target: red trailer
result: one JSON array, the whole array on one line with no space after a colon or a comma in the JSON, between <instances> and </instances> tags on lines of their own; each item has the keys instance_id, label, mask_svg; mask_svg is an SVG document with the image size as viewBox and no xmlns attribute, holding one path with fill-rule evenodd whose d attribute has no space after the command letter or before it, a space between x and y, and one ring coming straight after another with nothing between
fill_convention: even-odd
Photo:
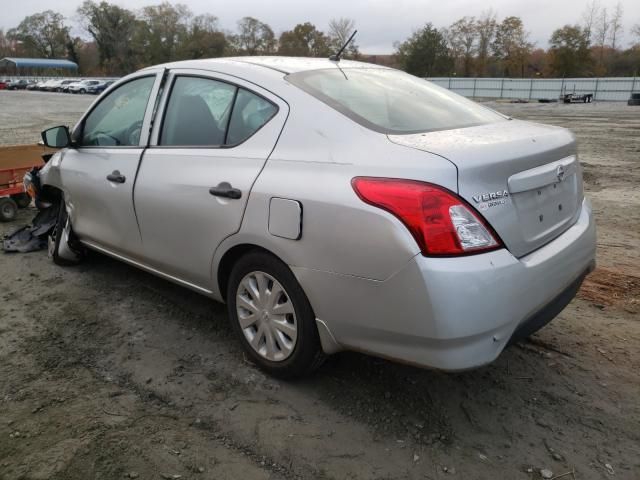
<instances>
[{"instance_id":1,"label":"red trailer","mask_svg":"<svg viewBox=\"0 0 640 480\"><path fill-rule=\"evenodd\" d=\"M14 219L19 208L25 208L31 203L31 198L25 191L23 184L23 179L26 173L35 167L41 166L43 164L41 156L44 152L42 146L32 145L25 145L23 146L16 146L0 147L0 221L10 221Z\"/></svg>"},{"instance_id":2,"label":"red trailer","mask_svg":"<svg viewBox=\"0 0 640 480\"><path fill-rule=\"evenodd\" d=\"M10 221L14 219L17 213L18 208L25 208L30 204L31 198L24 190L23 181L24 175L34 167L19 167L0 170L0 221Z\"/></svg>"}]
</instances>

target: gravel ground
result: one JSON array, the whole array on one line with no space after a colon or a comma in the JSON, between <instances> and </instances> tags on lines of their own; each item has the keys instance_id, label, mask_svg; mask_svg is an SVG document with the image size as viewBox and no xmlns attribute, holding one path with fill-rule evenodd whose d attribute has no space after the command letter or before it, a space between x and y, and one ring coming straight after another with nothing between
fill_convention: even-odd
<instances>
[{"instance_id":1,"label":"gravel ground","mask_svg":"<svg viewBox=\"0 0 640 480\"><path fill-rule=\"evenodd\" d=\"M588 195L593 199L598 226L598 270L591 275L580 294L558 318L527 342L509 348L489 367L454 375L422 370L352 353L336 354L314 377L291 384L266 377L246 360L232 336L224 306L108 258L95 254L79 268L54 267L44 252L0 257L0 479L195 479L392 478L539 479L545 469L566 479L640 479L640 200L640 109L618 104L556 105L489 103L493 107L515 117L570 127L579 139ZM32 140L44 126L73 122L92 98L66 95L0 91L0 145ZM0 224L0 234L29 221L34 211L27 210L12 224ZM5 112L13 112L11 130L6 128Z\"/></svg>"},{"instance_id":2,"label":"gravel ground","mask_svg":"<svg viewBox=\"0 0 640 480\"><path fill-rule=\"evenodd\" d=\"M23 91L16 91L0 90L0 145L16 145L37 143L40 139L40 131L50 127L60 125L66 125L73 127L82 114L96 97L92 95L87 95Z\"/></svg>"}]
</instances>

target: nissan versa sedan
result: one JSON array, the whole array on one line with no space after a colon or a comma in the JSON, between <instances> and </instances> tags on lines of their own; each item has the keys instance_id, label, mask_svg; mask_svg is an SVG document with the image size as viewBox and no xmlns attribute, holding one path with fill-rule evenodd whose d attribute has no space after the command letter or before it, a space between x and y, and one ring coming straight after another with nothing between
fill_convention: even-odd
<instances>
[{"instance_id":1,"label":"nissan versa sedan","mask_svg":"<svg viewBox=\"0 0 640 480\"><path fill-rule=\"evenodd\" d=\"M81 261L87 249L99 251L228 304L229 318L243 347L256 364L272 374L284 377L302 376L320 365L325 356L341 350L355 350L421 366L451 371L474 368L492 362L508 344L532 334L559 313L573 297L595 261L595 230L590 203L583 195L582 176L574 136L565 129L512 119L418 78L390 68L343 60L266 57L246 57L178 62L145 69L121 79L95 101L71 132L64 126L43 131L44 143L60 149L39 173L42 195L58 208L57 223L48 241L53 261L65 265Z\"/></svg>"}]
</instances>

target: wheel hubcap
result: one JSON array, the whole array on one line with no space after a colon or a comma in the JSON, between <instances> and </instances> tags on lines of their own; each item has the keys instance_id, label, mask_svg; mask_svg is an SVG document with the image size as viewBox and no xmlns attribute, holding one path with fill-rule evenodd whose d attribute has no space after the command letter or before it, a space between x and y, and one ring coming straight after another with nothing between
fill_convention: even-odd
<instances>
[{"instance_id":1,"label":"wheel hubcap","mask_svg":"<svg viewBox=\"0 0 640 480\"><path fill-rule=\"evenodd\" d=\"M294 308L289 296L281 284L273 277L267 273L256 271L246 275L239 284L236 296L236 309L239 323L245 337L251 346L260 356L271 361L282 361L289 357L295 348L297 337L297 322Z\"/></svg>"}]
</instances>

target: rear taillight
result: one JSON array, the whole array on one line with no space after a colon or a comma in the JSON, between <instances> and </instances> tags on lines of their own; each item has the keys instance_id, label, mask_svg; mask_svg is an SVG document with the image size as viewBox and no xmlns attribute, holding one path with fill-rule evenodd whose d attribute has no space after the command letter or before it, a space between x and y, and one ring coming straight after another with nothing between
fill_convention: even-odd
<instances>
[{"instance_id":1,"label":"rear taillight","mask_svg":"<svg viewBox=\"0 0 640 480\"><path fill-rule=\"evenodd\" d=\"M492 229L474 210L469 204L452 192L442 187L427 183L410 180L370 177L357 177L352 180L352 185L355 191L364 202L387 211L397 217L409 230L417 242L423 254L429 256L453 256L484 252L502 247L500 240Z\"/></svg>"}]
</instances>

